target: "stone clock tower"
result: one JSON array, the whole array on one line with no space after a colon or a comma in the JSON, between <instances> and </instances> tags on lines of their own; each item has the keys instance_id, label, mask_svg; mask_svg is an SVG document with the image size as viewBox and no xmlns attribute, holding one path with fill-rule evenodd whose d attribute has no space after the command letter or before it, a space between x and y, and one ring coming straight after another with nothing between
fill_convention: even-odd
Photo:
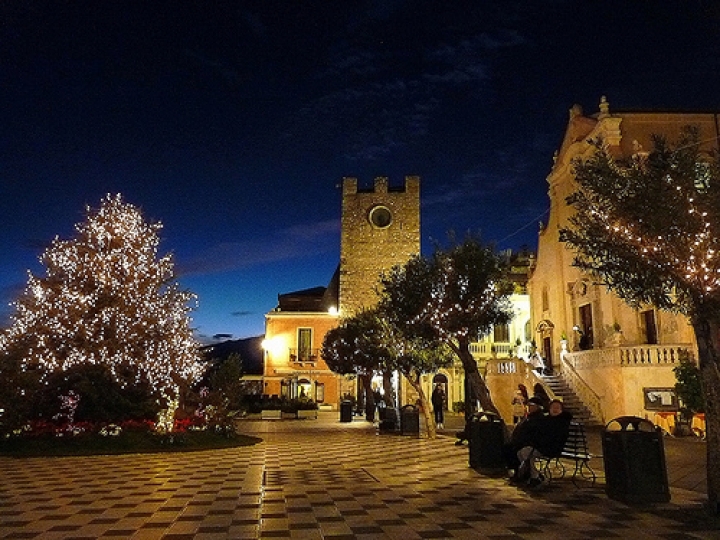
<instances>
[{"instance_id":1,"label":"stone clock tower","mask_svg":"<svg viewBox=\"0 0 720 540\"><path fill-rule=\"evenodd\" d=\"M342 206L339 299L340 313L342 317L352 316L364 308L374 307L378 299L376 289L381 273L406 262L413 256L420 253L420 179L416 176L407 176L403 187L390 187L386 177L376 178L372 189L358 189L357 177L344 177Z\"/></svg>"}]
</instances>

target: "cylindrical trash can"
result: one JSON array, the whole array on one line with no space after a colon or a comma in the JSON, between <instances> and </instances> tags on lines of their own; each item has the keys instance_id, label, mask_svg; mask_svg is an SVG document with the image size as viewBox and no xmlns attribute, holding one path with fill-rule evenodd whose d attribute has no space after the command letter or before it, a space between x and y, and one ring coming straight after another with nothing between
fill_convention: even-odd
<instances>
[{"instance_id":1,"label":"cylindrical trash can","mask_svg":"<svg viewBox=\"0 0 720 540\"><path fill-rule=\"evenodd\" d=\"M669 502L670 496L662 433L648 420L632 416L623 416L610 421L606 426L602 438L603 456L606 479L606 493L608 497L628 503L638 503Z\"/></svg>"},{"instance_id":2,"label":"cylindrical trash can","mask_svg":"<svg viewBox=\"0 0 720 540\"><path fill-rule=\"evenodd\" d=\"M397 430L398 424L397 418L398 418L396 409L392 407L386 407L379 409L379 432L393 432Z\"/></svg>"},{"instance_id":3,"label":"cylindrical trash can","mask_svg":"<svg viewBox=\"0 0 720 540\"><path fill-rule=\"evenodd\" d=\"M473 415L470 422L469 431L469 466L482 472L498 474L506 472L506 466L503 457L503 447L505 440L505 425L501 417L491 412L481 412Z\"/></svg>"},{"instance_id":4,"label":"cylindrical trash can","mask_svg":"<svg viewBox=\"0 0 720 540\"><path fill-rule=\"evenodd\" d=\"M345 400L340 403L340 422L352 422L353 418L353 405L352 401Z\"/></svg>"},{"instance_id":5,"label":"cylindrical trash can","mask_svg":"<svg viewBox=\"0 0 720 540\"><path fill-rule=\"evenodd\" d=\"M401 407L400 418L400 425L401 435L406 435L411 434L419 435L420 429L419 412L416 406L411 404Z\"/></svg>"}]
</instances>

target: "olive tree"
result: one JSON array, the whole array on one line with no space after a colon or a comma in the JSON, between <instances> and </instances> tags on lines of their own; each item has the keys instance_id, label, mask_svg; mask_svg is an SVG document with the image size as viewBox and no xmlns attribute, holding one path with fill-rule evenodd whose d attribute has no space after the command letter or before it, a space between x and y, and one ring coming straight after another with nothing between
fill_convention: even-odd
<instances>
[{"instance_id":1,"label":"olive tree","mask_svg":"<svg viewBox=\"0 0 720 540\"><path fill-rule=\"evenodd\" d=\"M434 372L451 362L448 349L442 342L417 336L407 336L402 333L401 329L393 325L382 310L378 308L364 311L343 321L342 325L326 333L321 354L332 371L345 374L354 373L360 375L367 392L373 372L386 373L397 371L404 377L417 393L421 411L426 421L428 437L435 438L436 428L428 399L422 387L421 380L423 375Z\"/></svg>"},{"instance_id":2,"label":"olive tree","mask_svg":"<svg viewBox=\"0 0 720 540\"><path fill-rule=\"evenodd\" d=\"M714 513L720 511L718 496L720 492L720 170L715 157L702 152L697 128L686 128L674 144L663 137L654 135L652 151L623 160L616 159L603 141L595 141L596 151L592 157L574 164L576 191L566 199L574 211L568 226L560 231L560 239L575 251L574 265L605 283L607 287L632 306L649 304L661 309L686 315L694 331L698 349L700 375L707 416L708 488L709 506Z\"/></svg>"},{"instance_id":3,"label":"olive tree","mask_svg":"<svg viewBox=\"0 0 720 540\"><path fill-rule=\"evenodd\" d=\"M455 354L462 364L470 395L466 395L466 416L470 413L470 404L478 400L484 410L498 413L485 382L469 349L470 343L480 335L487 333L496 325L508 323L513 318L509 298L513 286L505 280L505 266L503 260L491 246L482 244L478 238L469 237L445 250L437 248L431 257L416 256L401 267L397 267L381 278L382 296L380 308L403 335L420 339L441 341Z\"/></svg>"}]
</instances>

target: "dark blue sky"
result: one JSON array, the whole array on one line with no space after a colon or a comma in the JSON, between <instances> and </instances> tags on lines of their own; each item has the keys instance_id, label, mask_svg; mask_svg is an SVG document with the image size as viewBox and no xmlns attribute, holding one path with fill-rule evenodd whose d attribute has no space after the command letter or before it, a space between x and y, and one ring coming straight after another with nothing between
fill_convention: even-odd
<instances>
[{"instance_id":1,"label":"dark blue sky","mask_svg":"<svg viewBox=\"0 0 720 540\"><path fill-rule=\"evenodd\" d=\"M104 194L121 192L128 201L144 209L146 218L163 223L161 251L175 253L180 283L200 296L194 324L203 340L222 333L236 338L263 334L265 313L275 306L278 293L327 284L339 259L340 178L354 175L367 186L380 174L398 185L408 173L422 176L422 250L430 252L433 239L443 241L448 231L474 231L503 248L536 245L537 224L548 207L546 178L574 102L594 114L601 95L607 95L613 110L719 110L720 18L713 2L581 1L299 1L23 1L0 1L0 319L7 322L11 302L26 283L26 270L42 272L36 258L55 235L69 237L88 204L96 208Z\"/></svg>"}]
</instances>

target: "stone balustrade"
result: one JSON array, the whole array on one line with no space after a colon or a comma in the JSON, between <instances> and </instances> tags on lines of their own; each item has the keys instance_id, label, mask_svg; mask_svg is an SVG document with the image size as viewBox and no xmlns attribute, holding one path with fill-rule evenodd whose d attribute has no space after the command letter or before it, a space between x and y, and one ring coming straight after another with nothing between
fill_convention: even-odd
<instances>
[{"instance_id":1,"label":"stone balustrade","mask_svg":"<svg viewBox=\"0 0 720 540\"><path fill-rule=\"evenodd\" d=\"M620 366L637 367L646 366L673 365L680 362L680 351L689 351L691 356L696 358L695 347L690 344L669 344L667 345L646 345L624 346L564 353L563 357L575 370L596 369L603 367Z\"/></svg>"},{"instance_id":2,"label":"stone balustrade","mask_svg":"<svg viewBox=\"0 0 720 540\"><path fill-rule=\"evenodd\" d=\"M690 344L618 346L584 351L561 351L559 365L554 366L578 397L591 411L595 418L603 423L608 418L624 414L630 414L642 408L642 386L672 386L674 379L672 368L679 363L684 351L688 351L690 358L697 358L696 348ZM521 358L494 358L486 363L486 375L488 383L497 395L507 395L521 382L530 388L535 383L532 370Z\"/></svg>"},{"instance_id":3,"label":"stone balustrade","mask_svg":"<svg viewBox=\"0 0 720 540\"><path fill-rule=\"evenodd\" d=\"M526 363L522 359L514 358L497 358L488 361L486 364L486 376L491 375L507 375L524 373Z\"/></svg>"}]
</instances>

